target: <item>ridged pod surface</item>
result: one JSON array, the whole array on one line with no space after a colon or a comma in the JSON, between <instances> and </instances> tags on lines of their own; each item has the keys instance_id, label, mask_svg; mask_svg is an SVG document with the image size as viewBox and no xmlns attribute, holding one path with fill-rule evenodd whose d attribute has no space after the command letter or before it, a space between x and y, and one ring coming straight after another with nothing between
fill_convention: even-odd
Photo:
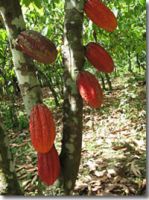
<instances>
[{"instance_id":1,"label":"ridged pod surface","mask_svg":"<svg viewBox=\"0 0 149 200\"><path fill-rule=\"evenodd\" d=\"M31 138L31 141L33 146L37 152L44 153L48 152L52 147L54 143L55 135L55 123L52 114L46 105L42 104L38 104L34 106L31 112L29 126Z\"/></svg>"},{"instance_id":2,"label":"ridged pod surface","mask_svg":"<svg viewBox=\"0 0 149 200\"><path fill-rule=\"evenodd\" d=\"M114 70L114 63L111 57L105 49L98 44L93 42L92 42L88 43L88 44L85 49L85 55L89 62L98 70L103 72L110 73Z\"/></svg>"},{"instance_id":3,"label":"ridged pod surface","mask_svg":"<svg viewBox=\"0 0 149 200\"><path fill-rule=\"evenodd\" d=\"M103 95L102 90L98 81L94 75L89 72L85 71L83 71L79 73L77 79L77 85L79 92L81 96L87 103L87 104L93 108L99 108L101 105L103 101Z\"/></svg>"},{"instance_id":4,"label":"ridged pod surface","mask_svg":"<svg viewBox=\"0 0 149 200\"><path fill-rule=\"evenodd\" d=\"M49 64L55 61L55 60L57 56L57 50L53 42L48 39L39 33L35 31L31 30L25 30L27 31L22 31L18 36L16 42L16 49L21 51L25 54L38 61L44 64Z\"/></svg>"},{"instance_id":5,"label":"ridged pod surface","mask_svg":"<svg viewBox=\"0 0 149 200\"><path fill-rule=\"evenodd\" d=\"M106 6L99 0L87 0L84 6L84 10L89 19L93 21L98 27L102 28L107 31L110 32L114 31L115 30L117 26L117 22L116 18L111 10Z\"/></svg>"},{"instance_id":6,"label":"ridged pod surface","mask_svg":"<svg viewBox=\"0 0 149 200\"><path fill-rule=\"evenodd\" d=\"M56 180L59 177L60 173L60 163L58 154L56 149L55 148L54 144L52 148L48 153L41 154L43 153L38 153L38 163L37 161L38 174L42 182L43 182L47 185L52 185Z\"/></svg>"}]
</instances>

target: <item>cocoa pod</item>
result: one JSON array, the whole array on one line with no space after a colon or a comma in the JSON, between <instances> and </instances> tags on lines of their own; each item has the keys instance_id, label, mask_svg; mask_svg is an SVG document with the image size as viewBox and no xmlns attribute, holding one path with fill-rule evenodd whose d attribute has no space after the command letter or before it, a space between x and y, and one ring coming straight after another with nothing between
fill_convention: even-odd
<instances>
[{"instance_id":1,"label":"cocoa pod","mask_svg":"<svg viewBox=\"0 0 149 200\"><path fill-rule=\"evenodd\" d=\"M37 152L44 153L48 152L52 147L54 143L55 135L55 123L52 114L46 105L42 104L38 104L33 107L31 112L29 126L31 138L31 141L33 146Z\"/></svg>"},{"instance_id":2,"label":"cocoa pod","mask_svg":"<svg viewBox=\"0 0 149 200\"><path fill-rule=\"evenodd\" d=\"M105 49L98 44L93 42L89 42L91 43L88 43L85 49L85 55L89 62L98 70L103 72L110 73L114 70L114 63L111 57Z\"/></svg>"},{"instance_id":3,"label":"cocoa pod","mask_svg":"<svg viewBox=\"0 0 149 200\"><path fill-rule=\"evenodd\" d=\"M98 81L94 75L89 72L85 71L83 71L79 73L76 80L78 89L81 96L85 101L90 106L93 108L99 108L101 105L103 101L103 95L102 90Z\"/></svg>"},{"instance_id":4,"label":"cocoa pod","mask_svg":"<svg viewBox=\"0 0 149 200\"><path fill-rule=\"evenodd\" d=\"M22 31L18 36L16 42L16 49L21 51L25 54L29 56L37 61L42 63L45 64L49 64L55 61L55 60L57 56L57 50L53 42L48 39L37 32L32 30L25 30L27 31Z\"/></svg>"},{"instance_id":5,"label":"cocoa pod","mask_svg":"<svg viewBox=\"0 0 149 200\"><path fill-rule=\"evenodd\" d=\"M106 6L99 0L87 0L85 4L84 5L84 10L89 19L93 21L98 27L102 28L107 31L111 32L115 30L117 26L117 22L116 18L111 10Z\"/></svg>"},{"instance_id":6,"label":"cocoa pod","mask_svg":"<svg viewBox=\"0 0 149 200\"><path fill-rule=\"evenodd\" d=\"M53 146L49 152L47 153L38 153L38 160L37 165L38 171L38 175L42 182L43 182L47 185L52 185L56 180L59 177L60 173L60 162L58 154L56 149L54 145Z\"/></svg>"}]
</instances>

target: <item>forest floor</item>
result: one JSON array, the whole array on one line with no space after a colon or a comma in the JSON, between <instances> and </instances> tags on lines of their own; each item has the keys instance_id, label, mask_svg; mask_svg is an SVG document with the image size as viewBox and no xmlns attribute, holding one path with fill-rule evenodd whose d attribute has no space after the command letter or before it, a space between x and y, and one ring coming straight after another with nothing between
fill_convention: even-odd
<instances>
[{"instance_id":1,"label":"forest floor","mask_svg":"<svg viewBox=\"0 0 149 200\"><path fill-rule=\"evenodd\" d=\"M145 194L146 180L146 87L140 79L136 81L134 77L130 76L125 76L125 78L117 78L112 80L113 88L112 92L105 91L104 99L104 103L100 109L92 110L86 105L84 106L83 119L83 132L82 155L81 162L74 192L74 195L101 196L110 196L141 195ZM9 131L9 136L11 144L11 149L15 156L16 169L19 180L26 196L33 196L40 192L38 188L38 182L36 162L36 153L31 146L28 128L20 131ZM60 152L60 145L62 129L62 112L59 108L53 110L57 125L56 147ZM55 195L52 192L51 187L46 187L42 185L43 191L43 195Z\"/></svg>"}]
</instances>

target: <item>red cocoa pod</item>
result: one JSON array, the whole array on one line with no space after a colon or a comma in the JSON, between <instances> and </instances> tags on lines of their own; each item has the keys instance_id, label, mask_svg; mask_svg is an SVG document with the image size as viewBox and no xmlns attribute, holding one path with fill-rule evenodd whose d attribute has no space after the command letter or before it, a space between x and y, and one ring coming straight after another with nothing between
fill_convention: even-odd
<instances>
[{"instance_id":1,"label":"red cocoa pod","mask_svg":"<svg viewBox=\"0 0 149 200\"><path fill-rule=\"evenodd\" d=\"M103 101L103 95L102 90L98 81L94 75L86 71L83 71L79 73L77 79L77 85L79 92L81 96L88 104L90 106L93 108L99 108L101 105Z\"/></svg>"},{"instance_id":2,"label":"red cocoa pod","mask_svg":"<svg viewBox=\"0 0 149 200\"><path fill-rule=\"evenodd\" d=\"M37 32L32 30L25 30L27 31L22 31L18 36L16 42L16 49L21 51L25 54L38 61L44 64L49 64L53 62L54 62L57 56L57 50L53 42L48 39Z\"/></svg>"},{"instance_id":3,"label":"red cocoa pod","mask_svg":"<svg viewBox=\"0 0 149 200\"><path fill-rule=\"evenodd\" d=\"M98 44L93 42L92 42L88 43L88 44L85 49L85 55L89 62L98 70L103 72L110 73L114 70L114 63L111 57L105 49Z\"/></svg>"},{"instance_id":4,"label":"red cocoa pod","mask_svg":"<svg viewBox=\"0 0 149 200\"><path fill-rule=\"evenodd\" d=\"M42 104L38 104L34 106L31 112L29 126L31 138L31 141L33 146L37 152L44 153L48 152L52 147L54 143L55 135L55 123L52 114L46 105Z\"/></svg>"},{"instance_id":5,"label":"red cocoa pod","mask_svg":"<svg viewBox=\"0 0 149 200\"><path fill-rule=\"evenodd\" d=\"M56 180L59 177L60 173L60 162L58 154L56 149L55 148L54 144L53 146L49 152L47 153L38 153L38 160L37 165L38 171L38 175L42 182L43 182L47 185L52 185Z\"/></svg>"},{"instance_id":6,"label":"red cocoa pod","mask_svg":"<svg viewBox=\"0 0 149 200\"><path fill-rule=\"evenodd\" d=\"M111 10L106 6L99 0L87 0L87 1L84 5L84 10L89 19L93 21L98 27L102 28L107 31L110 32L114 31L115 30L117 26L117 22L116 18Z\"/></svg>"}]
</instances>

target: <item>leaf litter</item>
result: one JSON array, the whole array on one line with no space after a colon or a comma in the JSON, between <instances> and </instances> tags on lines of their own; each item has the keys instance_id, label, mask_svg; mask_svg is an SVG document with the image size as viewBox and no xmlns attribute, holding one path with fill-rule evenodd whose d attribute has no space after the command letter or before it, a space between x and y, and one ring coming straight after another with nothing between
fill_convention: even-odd
<instances>
[{"instance_id":1,"label":"leaf litter","mask_svg":"<svg viewBox=\"0 0 149 200\"><path fill-rule=\"evenodd\" d=\"M117 89L116 84L113 84L113 90L110 94L106 94L104 104L100 110L95 110L92 112L88 106L85 107L85 111L83 135L83 139L82 156L79 174L75 189L75 194L105 196L124 196L145 194L146 174L146 114L145 107L146 103L145 96L145 88L141 85L137 85L137 94L135 89L131 84L126 88ZM85 191L79 184L80 180L86 187ZM86 174L91 177L91 181L85 179ZM94 119L94 127L91 127L92 123L90 119ZM91 118L87 115L88 112ZM122 86L122 79L120 82ZM127 81L125 80L124 86Z\"/></svg>"},{"instance_id":2,"label":"leaf litter","mask_svg":"<svg viewBox=\"0 0 149 200\"><path fill-rule=\"evenodd\" d=\"M136 85L130 84L128 79L123 80L115 79L113 82L113 89L111 93L105 93L104 103L100 109L93 110L86 105L84 105L83 123L83 136L81 157L81 161L77 180L73 195L102 196L121 196L144 195L146 188L146 113L145 109L146 105L145 92L146 94L145 86L141 84L137 84L137 92L136 89ZM49 187L39 184L37 173L37 168L36 164L37 160L37 155L30 143L30 139L28 130L23 130L22 133L18 132L15 133L11 131L9 132L10 146L12 152L15 156L15 160L17 176L24 190L25 196L33 196L41 194L47 196L50 190ZM62 118L62 110L58 108L54 110L54 116L56 120L57 135L56 138L56 146L59 153L61 148Z\"/></svg>"}]
</instances>

